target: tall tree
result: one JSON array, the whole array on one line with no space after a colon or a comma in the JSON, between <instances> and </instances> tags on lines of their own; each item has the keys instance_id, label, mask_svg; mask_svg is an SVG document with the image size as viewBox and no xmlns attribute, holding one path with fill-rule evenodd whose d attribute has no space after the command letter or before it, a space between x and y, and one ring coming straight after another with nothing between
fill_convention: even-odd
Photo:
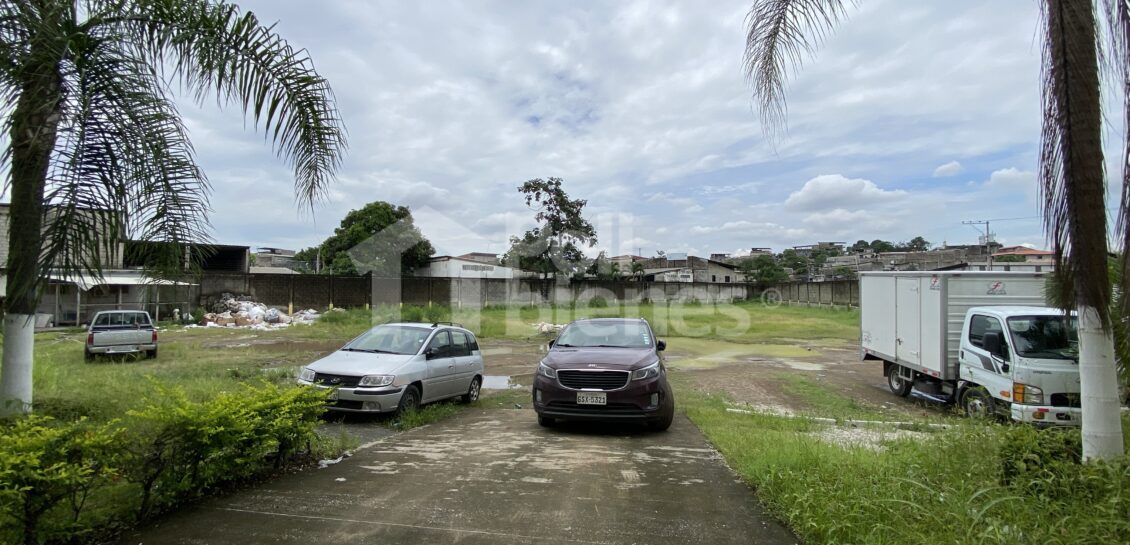
<instances>
[{"instance_id":1,"label":"tall tree","mask_svg":"<svg viewBox=\"0 0 1130 545\"><path fill-rule=\"evenodd\" d=\"M759 256L743 259L738 264L738 270L744 277L746 282L754 283L760 288L765 288L788 280L788 275L774 257L769 255L757 255Z\"/></svg>"},{"instance_id":2,"label":"tall tree","mask_svg":"<svg viewBox=\"0 0 1130 545\"><path fill-rule=\"evenodd\" d=\"M49 273L101 275L123 237L162 243L164 263L181 263L186 242L207 240L208 184L196 162L187 134L169 93L173 83L194 91L198 103L213 94L222 102L235 102L272 138L276 152L295 168L295 191L301 204L316 202L333 178L347 144L329 84L315 72L305 51L295 49L252 14L224 2L199 0L0 0L0 94L9 141L1 156L11 190L7 300L0 395L0 415L28 411L32 403L33 316Z\"/></svg>"},{"instance_id":3,"label":"tall tree","mask_svg":"<svg viewBox=\"0 0 1130 545\"><path fill-rule=\"evenodd\" d=\"M1106 270L1107 229L1105 211L1105 173L1101 134L1100 57L1113 69L1123 94L1123 119L1130 121L1130 8L1124 0L1102 1L1111 39L1105 54L1100 55L1100 23L1094 2L1086 0L1043 0L1043 125L1039 166L1046 229L1056 249L1057 269L1068 278L1058 299L1079 313L1083 451L1086 459L1100 459L1118 456L1124 451L1120 422L1110 309L1111 287ZM791 68L798 67L845 16L846 0L755 0L749 14L744 66L753 86L753 95L768 137L785 126L785 84ZM1130 141L1129 133L1122 152L1123 192L1121 211L1123 248L1130 239ZM1124 270L1130 270L1130 259L1123 262Z\"/></svg>"},{"instance_id":4,"label":"tall tree","mask_svg":"<svg viewBox=\"0 0 1130 545\"><path fill-rule=\"evenodd\" d=\"M570 199L562 187L563 179L552 177L548 179L531 179L519 186L518 191L524 195L526 204L536 211L535 220L540 224L536 228L526 232L522 238L511 237L511 247L506 256L507 263L517 263L525 270L532 270L543 273L546 278L551 274L571 275L585 270L584 257L579 245L592 247L596 242L596 232L591 223L583 217L583 210L588 201L580 199Z\"/></svg>"},{"instance_id":5,"label":"tall tree","mask_svg":"<svg viewBox=\"0 0 1130 545\"><path fill-rule=\"evenodd\" d=\"M425 265L435 252L434 248L414 224L411 212L407 207L393 205L383 201L376 201L348 213L331 235L319 246L302 250L296 254L296 259L308 262L321 259L322 265L314 268L325 274L354 274L371 272L379 276L398 276Z\"/></svg>"}]
</instances>

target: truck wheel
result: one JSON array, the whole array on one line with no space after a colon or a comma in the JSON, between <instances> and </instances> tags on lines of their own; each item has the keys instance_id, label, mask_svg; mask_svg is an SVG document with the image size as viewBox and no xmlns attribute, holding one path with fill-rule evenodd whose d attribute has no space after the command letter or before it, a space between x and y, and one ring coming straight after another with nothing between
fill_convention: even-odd
<instances>
[{"instance_id":1,"label":"truck wheel","mask_svg":"<svg viewBox=\"0 0 1130 545\"><path fill-rule=\"evenodd\" d=\"M913 386L912 382L907 380L899 374L899 366L891 365L887 375L887 380L889 388L893 393L901 397L906 397L910 392Z\"/></svg>"},{"instance_id":2,"label":"truck wheel","mask_svg":"<svg viewBox=\"0 0 1130 545\"><path fill-rule=\"evenodd\" d=\"M84 360L87 362L93 362L95 357L94 354L84 349Z\"/></svg>"},{"instance_id":3,"label":"truck wheel","mask_svg":"<svg viewBox=\"0 0 1130 545\"><path fill-rule=\"evenodd\" d=\"M975 386L966 390L962 397L962 406L965 413L968 417L976 419L987 419L995 415L995 404L993 399L983 387Z\"/></svg>"},{"instance_id":4,"label":"truck wheel","mask_svg":"<svg viewBox=\"0 0 1130 545\"><path fill-rule=\"evenodd\" d=\"M155 348L155 349L147 351L146 354L146 358L149 359L153 359L157 358L158 353L158 349Z\"/></svg>"}]
</instances>

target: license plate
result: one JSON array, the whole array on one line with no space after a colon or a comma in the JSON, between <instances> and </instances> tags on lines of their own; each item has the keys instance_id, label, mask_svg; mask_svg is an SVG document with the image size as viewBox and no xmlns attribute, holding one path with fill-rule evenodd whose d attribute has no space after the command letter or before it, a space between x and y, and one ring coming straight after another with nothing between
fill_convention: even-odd
<instances>
[{"instance_id":1,"label":"license plate","mask_svg":"<svg viewBox=\"0 0 1130 545\"><path fill-rule=\"evenodd\" d=\"M137 346L125 345L109 348L106 353L129 353L137 351Z\"/></svg>"},{"instance_id":2,"label":"license plate","mask_svg":"<svg viewBox=\"0 0 1130 545\"><path fill-rule=\"evenodd\" d=\"M577 405L607 405L607 394L603 392L579 392L577 395Z\"/></svg>"},{"instance_id":3,"label":"license plate","mask_svg":"<svg viewBox=\"0 0 1130 545\"><path fill-rule=\"evenodd\" d=\"M338 392L335 388L335 390L331 390L327 397L327 401L337 401L338 399Z\"/></svg>"}]
</instances>

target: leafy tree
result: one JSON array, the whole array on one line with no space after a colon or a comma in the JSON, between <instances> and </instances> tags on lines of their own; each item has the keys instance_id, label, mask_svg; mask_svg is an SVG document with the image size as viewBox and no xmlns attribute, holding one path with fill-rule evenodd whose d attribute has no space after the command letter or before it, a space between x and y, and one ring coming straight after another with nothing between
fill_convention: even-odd
<instances>
[{"instance_id":1,"label":"leafy tree","mask_svg":"<svg viewBox=\"0 0 1130 545\"><path fill-rule=\"evenodd\" d=\"M879 253L892 252L896 251L896 246L889 242L878 239L871 241L870 246L872 253Z\"/></svg>"},{"instance_id":2,"label":"leafy tree","mask_svg":"<svg viewBox=\"0 0 1130 545\"><path fill-rule=\"evenodd\" d=\"M1021 255L1002 255L1004 256L994 257L993 261L1000 263L1014 263L1025 262L1026 258Z\"/></svg>"},{"instance_id":3,"label":"leafy tree","mask_svg":"<svg viewBox=\"0 0 1130 545\"><path fill-rule=\"evenodd\" d=\"M233 4L207 0L4 0L0 2L0 80L5 126L9 136L0 159L11 189L3 368L0 380L0 414L28 411L32 400L33 315L51 270L100 276L123 238L162 243L152 267L167 271L182 265L186 243L206 240L208 187L171 96L172 81L192 90L199 103L214 93L220 102L235 102L269 135L279 155L294 167L297 200L307 205L321 197L340 164L347 143L329 84L315 72L305 50L295 49L251 13L243 13Z\"/></svg>"},{"instance_id":4,"label":"leafy tree","mask_svg":"<svg viewBox=\"0 0 1130 545\"><path fill-rule=\"evenodd\" d=\"M832 272L832 276L837 279L844 279L851 280L857 278L857 274L856 271L846 266L839 266L834 268Z\"/></svg>"},{"instance_id":5,"label":"leafy tree","mask_svg":"<svg viewBox=\"0 0 1130 545\"><path fill-rule=\"evenodd\" d=\"M907 243L906 244L906 249L909 251L916 251L921 252L928 251L931 243L920 236L916 236Z\"/></svg>"},{"instance_id":6,"label":"leafy tree","mask_svg":"<svg viewBox=\"0 0 1130 545\"><path fill-rule=\"evenodd\" d=\"M370 272L379 276L394 276L405 273L411 273L414 269L426 265L435 251L431 244L416 227L409 209L382 201L375 201L358 210L349 211L333 234L317 247L305 249L296 253L296 259L303 261L315 261L320 257L323 263L320 273L328 274L354 274Z\"/></svg>"},{"instance_id":7,"label":"leafy tree","mask_svg":"<svg viewBox=\"0 0 1130 545\"><path fill-rule=\"evenodd\" d=\"M1100 2L1105 21L1098 20L1095 2L1044 0L1041 32L1043 39L1043 112L1039 172L1043 197L1045 227L1056 248L1057 273L1065 277L1056 298L1065 310L1076 309L1079 316L1079 362L1082 409L1083 454L1085 459L1110 459L1121 455L1124 449L1120 419L1112 332L1114 323L1130 315L1130 300L1120 311L1119 320L1112 320L1110 309L1112 290L1107 271L1107 233L1106 214L1092 212L1106 209L1100 74L1100 57L1121 87L1123 97L1121 119L1130 116L1130 3L1123 1ZM749 17L745 59L746 72L753 85L753 94L767 133L785 126L785 79L846 14L846 2L842 0L754 0ZM1122 201L1120 211L1121 247L1130 246L1130 166L1123 160ZM1130 132L1118 154L1122 159L1130 155ZM1121 265L1124 273L1130 272L1130 258L1125 254ZM1123 283L1130 281L1130 274L1122 274Z\"/></svg>"},{"instance_id":8,"label":"leafy tree","mask_svg":"<svg viewBox=\"0 0 1130 545\"><path fill-rule=\"evenodd\" d=\"M788 275L783 268L773 256L767 255L760 255L755 257L744 259L738 263L739 272L744 276L745 281L754 283L761 288L787 281Z\"/></svg>"},{"instance_id":9,"label":"leafy tree","mask_svg":"<svg viewBox=\"0 0 1130 545\"><path fill-rule=\"evenodd\" d=\"M803 257L798 254L795 250L790 248L783 251L778 257L779 264L784 268L792 269L795 275L804 275L808 274L808 261Z\"/></svg>"},{"instance_id":10,"label":"leafy tree","mask_svg":"<svg viewBox=\"0 0 1130 545\"><path fill-rule=\"evenodd\" d=\"M523 270L530 270L542 273L546 279L552 274L572 275L585 270L583 253L578 245L593 246L596 242L595 228L582 215L586 200L569 198L562 187L562 179L552 177L546 180L540 179L527 180L517 190L525 196L526 204L537 211L535 217L540 226L526 232L522 238L511 237L511 248L507 253L508 263L518 263Z\"/></svg>"},{"instance_id":11,"label":"leafy tree","mask_svg":"<svg viewBox=\"0 0 1130 545\"><path fill-rule=\"evenodd\" d=\"M861 239L854 244L850 247L850 251L854 253L869 253L872 251L870 243L866 241Z\"/></svg>"}]
</instances>

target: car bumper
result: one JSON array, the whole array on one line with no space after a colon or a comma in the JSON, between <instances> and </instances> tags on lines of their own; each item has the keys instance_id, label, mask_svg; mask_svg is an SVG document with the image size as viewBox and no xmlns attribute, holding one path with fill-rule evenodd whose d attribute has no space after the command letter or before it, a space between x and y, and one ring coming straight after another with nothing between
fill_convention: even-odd
<instances>
[{"instance_id":1,"label":"car bumper","mask_svg":"<svg viewBox=\"0 0 1130 545\"><path fill-rule=\"evenodd\" d=\"M1033 405L1024 405L1013 403L1011 407L1011 418L1016 421L1040 425L1063 426L1081 426L1081 409L1077 408Z\"/></svg>"},{"instance_id":2,"label":"car bumper","mask_svg":"<svg viewBox=\"0 0 1130 545\"><path fill-rule=\"evenodd\" d=\"M100 355L123 354L137 353L151 351L157 349L157 344L152 343L146 344L128 345L106 346L88 346L86 349L88 353Z\"/></svg>"},{"instance_id":3,"label":"car bumper","mask_svg":"<svg viewBox=\"0 0 1130 545\"><path fill-rule=\"evenodd\" d=\"M380 413L396 411L403 393L403 387L359 388L337 388L336 393L336 399L327 400L326 408L333 411L362 413ZM311 386L321 389L328 390L332 388L305 381L299 380L300 384Z\"/></svg>"},{"instance_id":4,"label":"car bumper","mask_svg":"<svg viewBox=\"0 0 1130 545\"><path fill-rule=\"evenodd\" d=\"M555 380L537 374L533 386L532 399L534 408L539 416L569 420L644 422L659 420L663 417L668 404L672 402L670 389L663 377L631 382L624 389L607 391L607 405L577 405L577 395L579 391L562 386Z\"/></svg>"}]
</instances>

